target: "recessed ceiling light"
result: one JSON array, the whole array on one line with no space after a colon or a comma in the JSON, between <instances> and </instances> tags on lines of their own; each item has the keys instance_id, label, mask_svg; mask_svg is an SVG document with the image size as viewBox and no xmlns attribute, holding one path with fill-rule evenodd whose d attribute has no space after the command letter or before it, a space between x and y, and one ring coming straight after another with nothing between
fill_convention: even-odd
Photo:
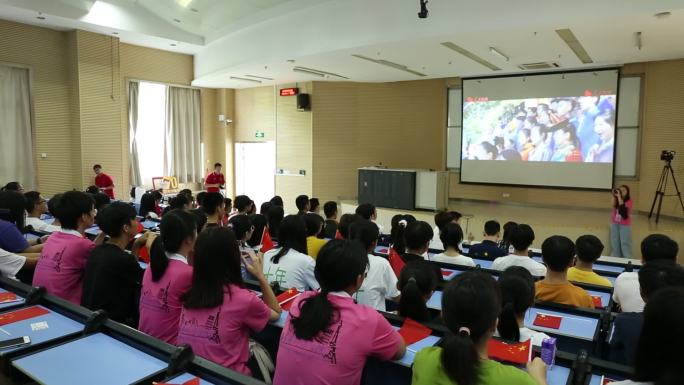
<instances>
[{"instance_id":1,"label":"recessed ceiling light","mask_svg":"<svg viewBox=\"0 0 684 385\"><path fill-rule=\"evenodd\" d=\"M177 23L181 23L181 20L176 18L174 18L173 21Z\"/></svg>"},{"instance_id":2,"label":"recessed ceiling light","mask_svg":"<svg viewBox=\"0 0 684 385\"><path fill-rule=\"evenodd\" d=\"M672 13L668 11L663 11L665 12L661 12L654 14L655 17L660 19L665 18L666 18L672 15Z\"/></svg>"},{"instance_id":3,"label":"recessed ceiling light","mask_svg":"<svg viewBox=\"0 0 684 385\"><path fill-rule=\"evenodd\" d=\"M189 5L193 0L176 0L178 4L182 7L187 8Z\"/></svg>"}]
</instances>

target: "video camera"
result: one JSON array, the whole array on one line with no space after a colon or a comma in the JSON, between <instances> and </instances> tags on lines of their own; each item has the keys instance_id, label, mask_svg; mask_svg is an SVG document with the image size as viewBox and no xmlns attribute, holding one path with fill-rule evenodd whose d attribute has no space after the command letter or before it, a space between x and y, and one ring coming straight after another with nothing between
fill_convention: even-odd
<instances>
[{"instance_id":1,"label":"video camera","mask_svg":"<svg viewBox=\"0 0 684 385\"><path fill-rule=\"evenodd\" d=\"M671 162L673 160L676 153L676 151L670 150L662 150L660 159L667 162Z\"/></svg>"}]
</instances>

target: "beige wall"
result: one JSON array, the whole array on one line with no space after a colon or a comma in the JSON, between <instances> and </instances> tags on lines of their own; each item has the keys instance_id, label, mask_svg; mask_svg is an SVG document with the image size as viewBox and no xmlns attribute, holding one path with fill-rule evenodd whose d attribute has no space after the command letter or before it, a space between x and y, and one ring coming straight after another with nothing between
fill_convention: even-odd
<instances>
[{"instance_id":1,"label":"beige wall","mask_svg":"<svg viewBox=\"0 0 684 385\"><path fill-rule=\"evenodd\" d=\"M246 89L240 89L235 91L235 113L233 117L233 124L236 142L275 141L276 110L275 107L275 92L273 86ZM265 133L264 138L255 138L255 131L261 131Z\"/></svg>"},{"instance_id":2,"label":"beige wall","mask_svg":"<svg viewBox=\"0 0 684 385\"><path fill-rule=\"evenodd\" d=\"M45 29L0 20L0 62L19 64L30 66L32 78L32 90L34 117L34 149L36 154L47 153L47 159L36 159L37 181L37 188L50 192L63 191L71 188L80 181L80 175L75 175L74 170L80 170L78 156L74 152L75 147L73 130L77 124L71 102L76 98L76 90L71 80L76 75L74 63L69 61L66 52L76 52L75 40L68 41L67 34Z\"/></svg>"},{"instance_id":3,"label":"beige wall","mask_svg":"<svg viewBox=\"0 0 684 385\"><path fill-rule=\"evenodd\" d=\"M387 83L358 83L314 82L315 96L313 100L313 152L314 164L313 195L322 200L355 198L357 194L357 167L382 164L392 168L410 168L443 169L446 159L446 84L444 79Z\"/></svg>"},{"instance_id":4,"label":"beige wall","mask_svg":"<svg viewBox=\"0 0 684 385\"><path fill-rule=\"evenodd\" d=\"M127 81L134 79L185 85L190 85L193 78L193 56L125 44L114 37L82 31L63 32L0 20L0 62L25 65L31 69L34 117L34 151L36 155L37 188L48 195L75 188L80 190L93 183L92 165L100 162L115 180L117 197L127 199L129 188L127 97ZM225 133L225 128L215 124L217 111L222 108L232 114L234 107L233 90L223 90L222 106L218 101L218 91L206 90L203 94L202 129L206 145L208 139L221 138L223 146L213 147L218 141L211 140L212 148L204 153L225 161L227 151L231 151L228 159L232 160L232 139ZM48 154L46 159L39 157L41 153ZM231 162L227 170L233 171ZM232 172L226 176L232 179Z\"/></svg>"}]
</instances>

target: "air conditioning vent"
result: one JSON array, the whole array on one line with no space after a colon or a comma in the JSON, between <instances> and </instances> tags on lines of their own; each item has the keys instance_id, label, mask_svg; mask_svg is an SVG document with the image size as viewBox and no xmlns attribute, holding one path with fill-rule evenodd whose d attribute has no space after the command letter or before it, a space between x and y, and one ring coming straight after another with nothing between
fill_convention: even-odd
<instances>
[{"instance_id":1,"label":"air conditioning vent","mask_svg":"<svg viewBox=\"0 0 684 385\"><path fill-rule=\"evenodd\" d=\"M523 70L535 70L552 69L560 67L561 66L557 63L553 62L539 62L535 63L528 63L519 65L518 67Z\"/></svg>"}]
</instances>

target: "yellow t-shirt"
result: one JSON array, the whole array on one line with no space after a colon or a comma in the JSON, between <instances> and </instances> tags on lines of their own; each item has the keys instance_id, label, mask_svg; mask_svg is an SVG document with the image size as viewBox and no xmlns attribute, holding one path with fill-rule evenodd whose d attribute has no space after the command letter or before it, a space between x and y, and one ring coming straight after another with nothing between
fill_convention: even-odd
<instances>
[{"instance_id":1,"label":"yellow t-shirt","mask_svg":"<svg viewBox=\"0 0 684 385\"><path fill-rule=\"evenodd\" d=\"M315 236L311 236L307 237L307 254L313 258L314 259L316 259L321 248L325 245L327 241L323 239L320 239Z\"/></svg>"},{"instance_id":2,"label":"yellow t-shirt","mask_svg":"<svg viewBox=\"0 0 684 385\"><path fill-rule=\"evenodd\" d=\"M607 279L603 277L592 271L592 272L581 270L575 267L571 267L568 271L567 278L571 281L586 283L590 284L603 286L612 287L612 283Z\"/></svg>"},{"instance_id":3,"label":"yellow t-shirt","mask_svg":"<svg viewBox=\"0 0 684 385\"><path fill-rule=\"evenodd\" d=\"M579 307L594 308L593 300L588 292L581 288L570 283L551 284L543 280L535 283L535 299Z\"/></svg>"}]
</instances>

